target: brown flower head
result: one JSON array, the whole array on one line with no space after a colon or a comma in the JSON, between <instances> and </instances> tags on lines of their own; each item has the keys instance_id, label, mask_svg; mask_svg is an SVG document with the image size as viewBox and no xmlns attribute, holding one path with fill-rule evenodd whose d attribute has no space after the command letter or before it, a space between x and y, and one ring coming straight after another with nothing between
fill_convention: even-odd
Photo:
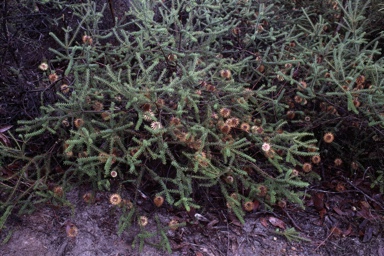
<instances>
[{"instance_id":1,"label":"brown flower head","mask_svg":"<svg viewBox=\"0 0 384 256\"><path fill-rule=\"evenodd\" d=\"M60 87L61 92L65 94L66 94L70 91L70 87L66 84L62 84Z\"/></svg>"},{"instance_id":2,"label":"brown flower head","mask_svg":"<svg viewBox=\"0 0 384 256\"><path fill-rule=\"evenodd\" d=\"M283 209L286 208L287 203L286 202L285 200L279 200L277 204L279 207Z\"/></svg>"},{"instance_id":3,"label":"brown flower head","mask_svg":"<svg viewBox=\"0 0 384 256\"><path fill-rule=\"evenodd\" d=\"M77 236L78 234L78 229L73 223L69 222L66 225L66 232L67 236L73 238Z\"/></svg>"},{"instance_id":4,"label":"brown flower head","mask_svg":"<svg viewBox=\"0 0 384 256\"><path fill-rule=\"evenodd\" d=\"M88 192L84 194L83 197L84 202L88 204L93 203L95 199L92 193L90 192Z\"/></svg>"},{"instance_id":5,"label":"brown flower head","mask_svg":"<svg viewBox=\"0 0 384 256\"><path fill-rule=\"evenodd\" d=\"M222 117L227 118L230 116L231 112L231 110L227 108L221 108L219 112Z\"/></svg>"},{"instance_id":6,"label":"brown flower head","mask_svg":"<svg viewBox=\"0 0 384 256\"><path fill-rule=\"evenodd\" d=\"M103 103L102 103L99 101L95 101L93 104L92 108L96 111L100 111L103 110Z\"/></svg>"},{"instance_id":7,"label":"brown flower head","mask_svg":"<svg viewBox=\"0 0 384 256\"><path fill-rule=\"evenodd\" d=\"M324 142L327 143L332 143L334 140L334 134L330 132L329 132L327 133L323 136L323 138Z\"/></svg>"},{"instance_id":8,"label":"brown flower head","mask_svg":"<svg viewBox=\"0 0 384 256\"><path fill-rule=\"evenodd\" d=\"M141 216L140 215L139 220L138 222L139 226L144 227L148 224L148 218L145 216Z\"/></svg>"},{"instance_id":9,"label":"brown flower head","mask_svg":"<svg viewBox=\"0 0 384 256\"><path fill-rule=\"evenodd\" d=\"M336 158L334 161L335 166L341 166L343 162L340 158Z\"/></svg>"},{"instance_id":10,"label":"brown flower head","mask_svg":"<svg viewBox=\"0 0 384 256\"><path fill-rule=\"evenodd\" d=\"M220 73L220 75L222 78L229 79L231 78L231 71L226 69L225 70L221 70Z\"/></svg>"},{"instance_id":11,"label":"brown flower head","mask_svg":"<svg viewBox=\"0 0 384 256\"><path fill-rule=\"evenodd\" d=\"M234 180L233 176L229 175L225 177L225 182L229 184L231 184L235 181Z\"/></svg>"},{"instance_id":12,"label":"brown flower head","mask_svg":"<svg viewBox=\"0 0 384 256\"><path fill-rule=\"evenodd\" d=\"M112 205L119 205L122 201L122 199L120 195L118 194L113 194L111 195L109 200Z\"/></svg>"},{"instance_id":13,"label":"brown flower head","mask_svg":"<svg viewBox=\"0 0 384 256\"><path fill-rule=\"evenodd\" d=\"M249 212L254 210L254 203L251 201L247 201L243 204L244 210Z\"/></svg>"},{"instance_id":14,"label":"brown flower head","mask_svg":"<svg viewBox=\"0 0 384 256\"><path fill-rule=\"evenodd\" d=\"M156 195L153 200L154 204L158 207L161 207L163 205L164 201L164 197L160 196L161 195Z\"/></svg>"},{"instance_id":15,"label":"brown flower head","mask_svg":"<svg viewBox=\"0 0 384 256\"><path fill-rule=\"evenodd\" d=\"M79 128L83 126L84 124L84 120L80 118L78 118L74 120L74 124L76 128Z\"/></svg>"},{"instance_id":16,"label":"brown flower head","mask_svg":"<svg viewBox=\"0 0 384 256\"><path fill-rule=\"evenodd\" d=\"M58 79L58 77L56 73L53 73L49 75L48 78L51 83L53 83L57 81Z\"/></svg>"},{"instance_id":17,"label":"brown flower head","mask_svg":"<svg viewBox=\"0 0 384 256\"><path fill-rule=\"evenodd\" d=\"M172 117L170 121L170 125L176 126L180 124L181 123L180 119L176 117Z\"/></svg>"},{"instance_id":18,"label":"brown flower head","mask_svg":"<svg viewBox=\"0 0 384 256\"><path fill-rule=\"evenodd\" d=\"M230 118L226 120L225 124L226 124L231 127L234 128L238 126L239 124L239 119L234 117L232 118Z\"/></svg>"},{"instance_id":19,"label":"brown flower head","mask_svg":"<svg viewBox=\"0 0 384 256\"><path fill-rule=\"evenodd\" d=\"M53 188L53 192L55 196L59 197L63 197L64 193L63 187L61 186L57 186Z\"/></svg>"},{"instance_id":20,"label":"brown flower head","mask_svg":"<svg viewBox=\"0 0 384 256\"><path fill-rule=\"evenodd\" d=\"M221 132L225 134L229 134L231 130L231 127L229 125L225 124L220 127Z\"/></svg>"},{"instance_id":21,"label":"brown flower head","mask_svg":"<svg viewBox=\"0 0 384 256\"><path fill-rule=\"evenodd\" d=\"M257 195L260 197L265 197L267 195L268 189L265 185L259 185L258 187L258 191L259 191Z\"/></svg>"},{"instance_id":22,"label":"brown flower head","mask_svg":"<svg viewBox=\"0 0 384 256\"><path fill-rule=\"evenodd\" d=\"M312 163L317 164L321 162L321 157L318 155L313 155L311 159Z\"/></svg>"},{"instance_id":23,"label":"brown flower head","mask_svg":"<svg viewBox=\"0 0 384 256\"><path fill-rule=\"evenodd\" d=\"M250 130L250 125L247 123L242 123L240 127L240 129L246 132L249 132Z\"/></svg>"},{"instance_id":24,"label":"brown flower head","mask_svg":"<svg viewBox=\"0 0 384 256\"><path fill-rule=\"evenodd\" d=\"M86 44L91 45L93 42L93 40L91 36L86 35L85 34L82 38L83 43Z\"/></svg>"},{"instance_id":25,"label":"brown flower head","mask_svg":"<svg viewBox=\"0 0 384 256\"><path fill-rule=\"evenodd\" d=\"M178 224L179 224L178 220L174 219L172 219L169 223L168 225L171 230L177 230L178 228Z\"/></svg>"},{"instance_id":26,"label":"brown flower head","mask_svg":"<svg viewBox=\"0 0 384 256\"><path fill-rule=\"evenodd\" d=\"M311 171L312 169L312 164L308 163L304 163L302 167L303 171L307 173Z\"/></svg>"}]
</instances>

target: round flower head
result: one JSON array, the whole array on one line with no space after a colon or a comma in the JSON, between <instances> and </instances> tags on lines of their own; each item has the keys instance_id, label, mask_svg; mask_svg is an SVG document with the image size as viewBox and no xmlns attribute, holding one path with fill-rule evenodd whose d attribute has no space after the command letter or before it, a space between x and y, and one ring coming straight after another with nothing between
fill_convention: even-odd
<instances>
[{"instance_id":1,"label":"round flower head","mask_svg":"<svg viewBox=\"0 0 384 256\"><path fill-rule=\"evenodd\" d=\"M154 130L158 130L162 128L162 124L160 122L156 121L157 122L152 122L151 124L151 128Z\"/></svg>"},{"instance_id":2,"label":"round flower head","mask_svg":"<svg viewBox=\"0 0 384 256\"><path fill-rule=\"evenodd\" d=\"M335 166L339 166L342 165L343 161L339 158L336 158L334 161Z\"/></svg>"},{"instance_id":3,"label":"round flower head","mask_svg":"<svg viewBox=\"0 0 384 256\"><path fill-rule=\"evenodd\" d=\"M48 66L49 67L47 63L43 62L39 65L39 67L38 68L43 71L44 71L48 70Z\"/></svg>"},{"instance_id":4,"label":"round flower head","mask_svg":"<svg viewBox=\"0 0 384 256\"><path fill-rule=\"evenodd\" d=\"M57 81L58 79L58 77L56 73L53 73L49 75L48 78L51 83L53 83Z\"/></svg>"},{"instance_id":5,"label":"round flower head","mask_svg":"<svg viewBox=\"0 0 384 256\"><path fill-rule=\"evenodd\" d=\"M109 200L112 205L118 205L120 204L122 200L120 195L118 194L113 194L111 195Z\"/></svg>"},{"instance_id":6,"label":"round flower head","mask_svg":"<svg viewBox=\"0 0 384 256\"><path fill-rule=\"evenodd\" d=\"M158 207L161 207L162 206L164 202L164 198L162 196L158 195L156 196L155 196L153 200L154 204Z\"/></svg>"},{"instance_id":7,"label":"round flower head","mask_svg":"<svg viewBox=\"0 0 384 256\"><path fill-rule=\"evenodd\" d=\"M303 171L307 173L311 171L312 169L312 165L309 163L304 163L302 167Z\"/></svg>"},{"instance_id":8,"label":"round flower head","mask_svg":"<svg viewBox=\"0 0 384 256\"><path fill-rule=\"evenodd\" d=\"M72 238L77 236L78 234L78 229L74 224L69 222L69 223L66 224L66 230L67 236Z\"/></svg>"},{"instance_id":9,"label":"round flower head","mask_svg":"<svg viewBox=\"0 0 384 256\"><path fill-rule=\"evenodd\" d=\"M251 201L247 201L243 204L244 210L249 212L253 210L254 208L254 203Z\"/></svg>"},{"instance_id":10,"label":"round flower head","mask_svg":"<svg viewBox=\"0 0 384 256\"><path fill-rule=\"evenodd\" d=\"M328 143L332 143L334 139L334 137L333 133L329 132L327 133L323 136L323 138L324 142Z\"/></svg>"},{"instance_id":11,"label":"round flower head","mask_svg":"<svg viewBox=\"0 0 384 256\"><path fill-rule=\"evenodd\" d=\"M240 127L240 129L246 132L249 132L250 128L250 125L247 123L242 123Z\"/></svg>"},{"instance_id":12,"label":"round flower head","mask_svg":"<svg viewBox=\"0 0 384 256\"><path fill-rule=\"evenodd\" d=\"M76 128L79 128L84 125L84 120L80 118L78 118L74 120L74 124Z\"/></svg>"},{"instance_id":13,"label":"round flower head","mask_svg":"<svg viewBox=\"0 0 384 256\"><path fill-rule=\"evenodd\" d=\"M229 125L225 124L221 126L220 129L222 133L226 134L230 133L231 129L231 127Z\"/></svg>"},{"instance_id":14,"label":"round flower head","mask_svg":"<svg viewBox=\"0 0 384 256\"><path fill-rule=\"evenodd\" d=\"M311 161L315 164L317 164L321 162L321 157L318 155L314 155L313 157L312 155Z\"/></svg>"},{"instance_id":15,"label":"round flower head","mask_svg":"<svg viewBox=\"0 0 384 256\"><path fill-rule=\"evenodd\" d=\"M231 71L229 70L221 70L220 73L221 77L226 79L230 79L231 77Z\"/></svg>"},{"instance_id":16,"label":"round flower head","mask_svg":"<svg viewBox=\"0 0 384 256\"><path fill-rule=\"evenodd\" d=\"M62 84L60 87L61 92L65 94L69 92L70 89L68 85L66 84Z\"/></svg>"},{"instance_id":17,"label":"round flower head","mask_svg":"<svg viewBox=\"0 0 384 256\"><path fill-rule=\"evenodd\" d=\"M145 216L140 216L139 219L139 224L141 227L145 227L148 223L148 218Z\"/></svg>"},{"instance_id":18,"label":"round flower head","mask_svg":"<svg viewBox=\"0 0 384 256\"><path fill-rule=\"evenodd\" d=\"M230 116L231 112L231 110L227 108L221 108L219 112L222 117L226 118Z\"/></svg>"},{"instance_id":19,"label":"round flower head","mask_svg":"<svg viewBox=\"0 0 384 256\"><path fill-rule=\"evenodd\" d=\"M265 142L264 144L263 142L262 149L263 151L268 152L271 148L270 144Z\"/></svg>"},{"instance_id":20,"label":"round flower head","mask_svg":"<svg viewBox=\"0 0 384 256\"><path fill-rule=\"evenodd\" d=\"M178 227L179 222L176 220L174 219L170 221L168 225L171 230L176 230Z\"/></svg>"},{"instance_id":21,"label":"round flower head","mask_svg":"<svg viewBox=\"0 0 384 256\"><path fill-rule=\"evenodd\" d=\"M115 178L116 176L117 178L118 173L115 171L111 171L110 173L111 177Z\"/></svg>"}]
</instances>

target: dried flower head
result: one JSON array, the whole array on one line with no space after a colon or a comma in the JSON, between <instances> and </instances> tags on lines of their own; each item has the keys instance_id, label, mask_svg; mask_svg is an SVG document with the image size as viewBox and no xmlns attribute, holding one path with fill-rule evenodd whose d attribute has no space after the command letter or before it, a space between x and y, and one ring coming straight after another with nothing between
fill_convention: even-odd
<instances>
[{"instance_id":1,"label":"dried flower head","mask_svg":"<svg viewBox=\"0 0 384 256\"><path fill-rule=\"evenodd\" d=\"M180 119L176 117L172 117L170 121L170 125L176 126L180 124L181 123Z\"/></svg>"},{"instance_id":2,"label":"dried flower head","mask_svg":"<svg viewBox=\"0 0 384 256\"><path fill-rule=\"evenodd\" d=\"M169 54L167 57L168 60L173 62L174 61L178 60L177 59L177 55L173 54Z\"/></svg>"},{"instance_id":3,"label":"dried flower head","mask_svg":"<svg viewBox=\"0 0 384 256\"><path fill-rule=\"evenodd\" d=\"M229 125L225 124L220 127L221 132L225 134L229 134L231 130L231 127Z\"/></svg>"},{"instance_id":4,"label":"dried flower head","mask_svg":"<svg viewBox=\"0 0 384 256\"><path fill-rule=\"evenodd\" d=\"M118 177L116 176L118 175L117 171L111 171L110 174L112 178Z\"/></svg>"},{"instance_id":5,"label":"dried flower head","mask_svg":"<svg viewBox=\"0 0 384 256\"><path fill-rule=\"evenodd\" d=\"M69 127L70 123L69 123L68 119L63 119L62 121L62 125L65 127Z\"/></svg>"},{"instance_id":6,"label":"dried flower head","mask_svg":"<svg viewBox=\"0 0 384 256\"><path fill-rule=\"evenodd\" d=\"M225 177L225 182L229 184L231 184L235 181L234 180L233 176L229 175Z\"/></svg>"},{"instance_id":7,"label":"dried flower head","mask_svg":"<svg viewBox=\"0 0 384 256\"><path fill-rule=\"evenodd\" d=\"M113 205L119 205L122 201L122 199L120 195L118 194L112 194L109 199L110 203Z\"/></svg>"},{"instance_id":8,"label":"dried flower head","mask_svg":"<svg viewBox=\"0 0 384 256\"><path fill-rule=\"evenodd\" d=\"M61 92L65 94L69 92L70 88L67 84L62 84L60 87Z\"/></svg>"},{"instance_id":9,"label":"dried flower head","mask_svg":"<svg viewBox=\"0 0 384 256\"><path fill-rule=\"evenodd\" d=\"M264 144L263 142L262 149L262 150L266 152L270 151L271 147L271 145L270 144L265 142Z\"/></svg>"},{"instance_id":10,"label":"dried flower head","mask_svg":"<svg viewBox=\"0 0 384 256\"><path fill-rule=\"evenodd\" d=\"M164 197L160 196L161 195L156 195L153 200L154 204L158 207L161 207L163 205L164 201Z\"/></svg>"},{"instance_id":11,"label":"dried flower head","mask_svg":"<svg viewBox=\"0 0 384 256\"><path fill-rule=\"evenodd\" d=\"M99 101L95 101L93 104L92 108L96 111L100 111L103 110L103 103L102 103Z\"/></svg>"},{"instance_id":12,"label":"dried flower head","mask_svg":"<svg viewBox=\"0 0 384 256\"><path fill-rule=\"evenodd\" d=\"M229 79L231 78L231 71L226 69L227 70L222 70L220 71L220 75L222 78Z\"/></svg>"},{"instance_id":13,"label":"dried flower head","mask_svg":"<svg viewBox=\"0 0 384 256\"><path fill-rule=\"evenodd\" d=\"M143 115L143 118L144 120L150 122L148 121L152 121L155 120L154 115L154 114L150 109L149 111L145 111Z\"/></svg>"},{"instance_id":14,"label":"dried flower head","mask_svg":"<svg viewBox=\"0 0 384 256\"><path fill-rule=\"evenodd\" d=\"M343 162L340 158L336 158L334 161L335 166L341 166Z\"/></svg>"},{"instance_id":15,"label":"dried flower head","mask_svg":"<svg viewBox=\"0 0 384 256\"><path fill-rule=\"evenodd\" d=\"M82 38L83 43L86 44L91 45L93 42L93 40L91 36L86 35L85 34Z\"/></svg>"},{"instance_id":16,"label":"dried flower head","mask_svg":"<svg viewBox=\"0 0 384 256\"><path fill-rule=\"evenodd\" d=\"M243 206L245 211L248 211L249 212L254 210L254 203L251 201L247 201L245 202L244 202Z\"/></svg>"},{"instance_id":17,"label":"dried flower head","mask_svg":"<svg viewBox=\"0 0 384 256\"><path fill-rule=\"evenodd\" d=\"M357 162L352 162L351 165L352 170L358 170L359 166Z\"/></svg>"},{"instance_id":18,"label":"dried flower head","mask_svg":"<svg viewBox=\"0 0 384 256\"><path fill-rule=\"evenodd\" d=\"M156 106L157 104L158 108L162 108L165 104L165 103L164 99L158 98L156 101Z\"/></svg>"},{"instance_id":19,"label":"dried flower head","mask_svg":"<svg viewBox=\"0 0 384 256\"><path fill-rule=\"evenodd\" d=\"M321 162L321 158L320 155L313 155L311 159L312 163L317 164Z\"/></svg>"},{"instance_id":20,"label":"dried flower head","mask_svg":"<svg viewBox=\"0 0 384 256\"><path fill-rule=\"evenodd\" d=\"M299 103L303 102L303 98L297 95L294 97L294 101L297 103Z\"/></svg>"},{"instance_id":21,"label":"dried flower head","mask_svg":"<svg viewBox=\"0 0 384 256\"><path fill-rule=\"evenodd\" d=\"M357 77L356 80L356 84L359 85L363 84L365 81L366 80L364 75L361 75Z\"/></svg>"},{"instance_id":22,"label":"dried flower head","mask_svg":"<svg viewBox=\"0 0 384 256\"><path fill-rule=\"evenodd\" d=\"M106 121L110 120L111 117L111 113L107 111L105 111L101 113L101 116L104 121Z\"/></svg>"},{"instance_id":23,"label":"dried flower head","mask_svg":"<svg viewBox=\"0 0 384 256\"><path fill-rule=\"evenodd\" d=\"M226 120L225 124L226 124L231 127L234 128L238 126L239 124L239 119L234 117L232 118L230 118Z\"/></svg>"},{"instance_id":24,"label":"dried flower head","mask_svg":"<svg viewBox=\"0 0 384 256\"><path fill-rule=\"evenodd\" d=\"M44 71L48 70L49 67L47 63L43 62L37 67L41 70Z\"/></svg>"},{"instance_id":25,"label":"dried flower head","mask_svg":"<svg viewBox=\"0 0 384 256\"><path fill-rule=\"evenodd\" d=\"M356 108L360 107L361 103L358 99L358 97L356 97L353 99L353 103Z\"/></svg>"},{"instance_id":26,"label":"dried flower head","mask_svg":"<svg viewBox=\"0 0 384 256\"><path fill-rule=\"evenodd\" d=\"M92 193L90 192L88 192L83 195L83 199L85 203L89 204L94 202L94 197Z\"/></svg>"},{"instance_id":27,"label":"dried flower head","mask_svg":"<svg viewBox=\"0 0 384 256\"><path fill-rule=\"evenodd\" d=\"M298 89L302 91L307 88L307 83L304 81L300 81L298 88Z\"/></svg>"},{"instance_id":28,"label":"dried flower head","mask_svg":"<svg viewBox=\"0 0 384 256\"><path fill-rule=\"evenodd\" d=\"M299 174L299 172L295 169L293 169L291 175L293 177L297 177Z\"/></svg>"},{"instance_id":29,"label":"dried flower head","mask_svg":"<svg viewBox=\"0 0 384 256\"><path fill-rule=\"evenodd\" d=\"M63 197L64 193L64 191L62 186L57 186L53 188L53 192L56 197Z\"/></svg>"},{"instance_id":30,"label":"dried flower head","mask_svg":"<svg viewBox=\"0 0 384 256\"><path fill-rule=\"evenodd\" d=\"M258 191L259 191L257 195L260 197L265 197L267 195L268 189L265 185L259 185L258 187Z\"/></svg>"},{"instance_id":31,"label":"dried flower head","mask_svg":"<svg viewBox=\"0 0 384 256\"><path fill-rule=\"evenodd\" d=\"M219 112L222 117L227 118L230 116L231 112L231 110L227 108L221 108Z\"/></svg>"},{"instance_id":32,"label":"dried flower head","mask_svg":"<svg viewBox=\"0 0 384 256\"><path fill-rule=\"evenodd\" d=\"M323 138L324 142L327 143L332 143L334 140L334 134L330 132L329 132L327 133L323 136Z\"/></svg>"},{"instance_id":33,"label":"dried flower head","mask_svg":"<svg viewBox=\"0 0 384 256\"><path fill-rule=\"evenodd\" d=\"M56 73L53 73L49 75L48 78L51 83L53 83L57 81L58 79L58 77Z\"/></svg>"},{"instance_id":34,"label":"dried flower head","mask_svg":"<svg viewBox=\"0 0 384 256\"><path fill-rule=\"evenodd\" d=\"M66 225L66 232L67 236L73 238L77 236L78 234L78 229L73 223L69 222Z\"/></svg>"},{"instance_id":35,"label":"dried flower head","mask_svg":"<svg viewBox=\"0 0 384 256\"><path fill-rule=\"evenodd\" d=\"M104 152L100 152L98 156L98 160L102 163L104 163L108 160L109 156L110 155Z\"/></svg>"},{"instance_id":36,"label":"dried flower head","mask_svg":"<svg viewBox=\"0 0 384 256\"><path fill-rule=\"evenodd\" d=\"M288 119L294 119L295 115L295 111L290 110L288 111L287 111L286 115Z\"/></svg>"},{"instance_id":37,"label":"dried flower head","mask_svg":"<svg viewBox=\"0 0 384 256\"><path fill-rule=\"evenodd\" d=\"M277 204L279 207L283 209L286 208L287 202L284 200L279 200Z\"/></svg>"},{"instance_id":38,"label":"dried flower head","mask_svg":"<svg viewBox=\"0 0 384 256\"><path fill-rule=\"evenodd\" d=\"M304 163L302 167L303 171L307 173L311 171L312 169L312 164L310 163Z\"/></svg>"},{"instance_id":39,"label":"dried flower head","mask_svg":"<svg viewBox=\"0 0 384 256\"><path fill-rule=\"evenodd\" d=\"M140 216L138 222L139 226L144 227L148 224L148 218L145 216Z\"/></svg>"},{"instance_id":40,"label":"dried flower head","mask_svg":"<svg viewBox=\"0 0 384 256\"><path fill-rule=\"evenodd\" d=\"M163 128L162 124L160 122L156 121L154 122L152 122L151 125L150 125L153 130L158 130Z\"/></svg>"},{"instance_id":41,"label":"dried flower head","mask_svg":"<svg viewBox=\"0 0 384 256\"><path fill-rule=\"evenodd\" d=\"M265 66L264 65L260 65L259 68L258 66L256 70L261 73L264 73L265 71Z\"/></svg>"},{"instance_id":42,"label":"dried flower head","mask_svg":"<svg viewBox=\"0 0 384 256\"><path fill-rule=\"evenodd\" d=\"M123 205L129 210L133 208L133 204L130 200L124 199L123 199L121 204Z\"/></svg>"},{"instance_id":43,"label":"dried flower head","mask_svg":"<svg viewBox=\"0 0 384 256\"><path fill-rule=\"evenodd\" d=\"M74 124L76 128L79 128L83 126L84 124L84 120L80 118L78 118L74 120Z\"/></svg>"},{"instance_id":44,"label":"dried flower head","mask_svg":"<svg viewBox=\"0 0 384 256\"><path fill-rule=\"evenodd\" d=\"M172 219L169 223L168 225L171 230L177 230L178 228L178 224L179 224L178 220L174 219Z\"/></svg>"},{"instance_id":45,"label":"dried flower head","mask_svg":"<svg viewBox=\"0 0 384 256\"><path fill-rule=\"evenodd\" d=\"M244 123L241 124L240 129L246 132L249 132L250 130L250 125L249 124L244 122Z\"/></svg>"}]
</instances>

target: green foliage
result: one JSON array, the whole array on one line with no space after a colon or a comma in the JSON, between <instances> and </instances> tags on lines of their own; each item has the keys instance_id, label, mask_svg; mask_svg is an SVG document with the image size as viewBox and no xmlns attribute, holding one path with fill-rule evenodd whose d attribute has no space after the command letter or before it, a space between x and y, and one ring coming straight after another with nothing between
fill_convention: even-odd
<instances>
[{"instance_id":1,"label":"green foliage","mask_svg":"<svg viewBox=\"0 0 384 256\"><path fill-rule=\"evenodd\" d=\"M307 167L313 156L321 155L321 166L311 165L314 172L326 165L331 171L335 157L342 158L345 167L354 172L362 171L365 166L374 165L374 175L382 171L382 150L377 152L376 147L383 148L384 107L383 102L384 73L382 53L379 44L382 34L372 38L367 17L372 6L362 1L320 2L310 7L304 3L291 11L293 2L280 1L274 5L257 1L153 1L135 0L110 30L102 28L106 6L99 7L92 1L70 5L78 22L78 27L63 27L64 36L54 32L49 33L57 44L50 49L57 57L48 61L60 77L60 83L52 84L58 94L55 104L47 104L42 96L41 116L33 120L20 121L18 131L24 144L17 149L8 149L3 152L4 157L23 160L24 167L15 176L17 183L14 187L0 183L9 193L9 200L20 199L32 191L40 189L35 181L33 188L18 197L14 195L29 165L37 171L27 178L34 181L48 179L48 174L41 171L51 169L50 159L63 163L68 169L67 174L54 176L63 184L90 183L97 189L111 189L111 183L118 183L164 196L168 204L186 209L199 208L200 188L219 191L231 210L242 222L245 214L242 203L247 200L259 200L270 206L282 198L303 206L300 189L309 185L305 180L304 163ZM43 136L54 138L57 146L51 152L25 157L28 143ZM128 228L136 213L131 209L120 221L119 234ZM322 138L326 132L332 132L336 139L331 143L325 143ZM145 232L137 237L140 247L152 234ZM287 230L286 237L295 238L295 233ZM112 171L119 173L117 179L111 176ZM374 184L380 184L381 175ZM267 188L262 194L260 187Z\"/></svg>"},{"instance_id":2,"label":"green foliage","mask_svg":"<svg viewBox=\"0 0 384 256\"><path fill-rule=\"evenodd\" d=\"M307 242L311 242L311 240L307 238L300 236L299 232L297 231L293 228L289 228L283 231L276 231L274 232L275 234L283 236L290 242L295 241L293 242L298 242L302 241Z\"/></svg>"}]
</instances>

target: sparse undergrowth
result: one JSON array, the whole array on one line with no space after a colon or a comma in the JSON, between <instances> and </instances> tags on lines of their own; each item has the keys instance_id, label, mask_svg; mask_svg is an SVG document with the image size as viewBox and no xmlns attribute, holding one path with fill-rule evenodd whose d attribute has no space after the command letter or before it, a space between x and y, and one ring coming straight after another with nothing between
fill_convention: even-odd
<instances>
[{"instance_id":1,"label":"sparse undergrowth","mask_svg":"<svg viewBox=\"0 0 384 256\"><path fill-rule=\"evenodd\" d=\"M208 194L214 195L214 203L224 205L242 221L246 211L254 211L262 206L270 209L276 205L284 208L287 201L302 206L306 195L302 189L330 172L339 171L341 176L354 178L370 175L372 188L383 192L383 143L384 135L383 60L379 43L382 37L371 24L376 18L367 16L377 4L355 1L330 1L309 7L304 3L261 3L257 1L145 1L131 1L128 10L113 12L107 4L101 6L91 1L73 4L49 1L56 8L69 9L74 23L63 27L64 32L52 31L50 35L56 43L48 50L56 56L39 64L40 83L35 87L44 88L40 94L41 112L37 118L18 121L16 132L1 132L2 183L0 229L12 211L25 212L44 202L67 206L64 192L83 183L92 184L94 190L108 190L118 195L127 190L133 192L130 200L116 198L110 202L126 209L119 224L121 233L139 218L134 204L139 195L145 194L154 199L154 204L161 207L165 201L168 206L183 208L187 211L205 206ZM111 27L105 27L105 20L112 17L115 21ZM144 234L138 238L140 244L152 234ZM44 6L42 1L35 1L37 6Z\"/></svg>"}]
</instances>

